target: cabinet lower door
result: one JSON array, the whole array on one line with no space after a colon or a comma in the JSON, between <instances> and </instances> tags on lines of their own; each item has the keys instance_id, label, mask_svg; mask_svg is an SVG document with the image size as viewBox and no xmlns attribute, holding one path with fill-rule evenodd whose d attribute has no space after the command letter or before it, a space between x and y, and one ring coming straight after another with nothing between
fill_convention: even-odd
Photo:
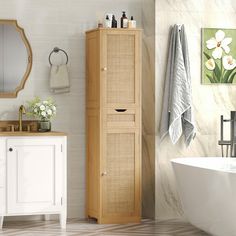
<instances>
[{"instance_id":1,"label":"cabinet lower door","mask_svg":"<svg viewBox=\"0 0 236 236\"><path fill-rule=\"evenodd\" d=\"M140 220L140 149L140 137L138 131L127 129L122 130L111 130L106 133L104 139L105 143L104 148L104 154L102 160L102 197L103 201L102 208L102 217L103 219L101 223L124 222L136 222Z\"/></svg>"},{"instance_id":2,"label":"cabinet lower door","mask_svg":"<svg viewBox=\"0 0 236 236\"><path fill-rule=\"evenodd\" d=\"M7 142L7 210L8 214L25 214L45 212L54 212L61 206L62 178L62 159L61 144L60 140L52 138L32 138L28 139L24 138L9 139Z\"/></svg>"}]
</instances>

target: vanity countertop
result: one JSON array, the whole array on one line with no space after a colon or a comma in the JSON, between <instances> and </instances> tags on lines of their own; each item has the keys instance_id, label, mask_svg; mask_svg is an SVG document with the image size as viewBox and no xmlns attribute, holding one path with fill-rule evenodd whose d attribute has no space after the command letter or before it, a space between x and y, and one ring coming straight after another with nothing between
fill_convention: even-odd
<instances>
[{"instance_id":1,"label":"vanity countertop","mask_svg":"<svg viewBox=\"0 0 236 236\"><path fill-rule=\"evenodd\" d=\"M46 132L29 132L25 131L21 132L13 132L3 131L5 132L0 132L0 136L67 136L67 134L63 132L54 131Z\"/></svg>"}]
</instances>

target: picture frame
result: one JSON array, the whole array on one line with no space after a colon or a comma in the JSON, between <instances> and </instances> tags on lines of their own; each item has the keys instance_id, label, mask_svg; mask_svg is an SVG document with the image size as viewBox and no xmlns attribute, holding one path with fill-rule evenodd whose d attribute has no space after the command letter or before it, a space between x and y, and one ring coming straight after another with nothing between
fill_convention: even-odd
<instances>
[{"instance_id":1,"label":"picture frame","mask_svg":"<svg viewBox=\"0 0 236 236\"><path fill-rule=\"evenodd\" d=\"M202 84L236 84L236 29L211 28L202 28L201 53L201 66Z\"/></svg>"}]
</instances>

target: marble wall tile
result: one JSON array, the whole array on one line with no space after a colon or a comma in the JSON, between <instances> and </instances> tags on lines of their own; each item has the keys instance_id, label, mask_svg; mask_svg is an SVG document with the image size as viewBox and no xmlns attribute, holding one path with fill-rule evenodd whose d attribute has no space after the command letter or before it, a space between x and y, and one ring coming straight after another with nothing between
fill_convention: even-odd
<instances>
[{"instance_id":1,"label":"marble wall tile","mask_svg":"<svg viewBox=\"0 0 236 236\"><path fill-rule=\"evenodd\" d=\"M155 218L155 111L155 52L155 8L155 0L148 0L148 5L146 1L143 1L142 6L142 21L143 35L142 66L142 132L142 200L142 215L147 218Z\"/></svg>"},{"instance_id":2,"label":"marble wall tile","mask_svg":"<svg viewBox=\"0 0 236 236\"><path fill-rule=\"evenodd\" d=\"M220 136L220 114L226 117L230 117L230 110L235 110L236 106L236 87L231 85L201 85L201 27L230 28L236 28L236 21L235 14L236 6L235 1L225 0L212 0L206 1L202 0L198 1L191 0L187 1L183 0L156 0L156 86L156 182L156 218L163 218L182 217L183 214L177 192L174 175L170 163L171 158L194 156L204 157L209 156L221 156L221 150L217 143ZM159 127L161 112L166 65L166 61L168 46L169 27L175 23L180 24L185 24L188 40L192 82L193 105L196 123L197 135L190 147L186 148L182 139L174 147L168 138L161 142L159 134ZM229 135L229 130L226 130L226 136Z\"/></svg>"}]
</instances>

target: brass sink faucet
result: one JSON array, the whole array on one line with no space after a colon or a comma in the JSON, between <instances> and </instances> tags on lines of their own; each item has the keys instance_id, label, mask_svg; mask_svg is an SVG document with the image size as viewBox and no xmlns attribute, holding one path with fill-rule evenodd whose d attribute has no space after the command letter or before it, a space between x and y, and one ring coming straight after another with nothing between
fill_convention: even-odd
<instances>
[{"instance_id":1,"label":"brass sink faucet","mask_svg":"<svg viewBox=\"0 0 236 236\"><path fill-rule=\"evenodd\" d=\"M21 133L22 129L22 115L27 113L26 112L26 111L24 106L22 104L19 108L19 130Z\"/></svg>"}]
</instances>

